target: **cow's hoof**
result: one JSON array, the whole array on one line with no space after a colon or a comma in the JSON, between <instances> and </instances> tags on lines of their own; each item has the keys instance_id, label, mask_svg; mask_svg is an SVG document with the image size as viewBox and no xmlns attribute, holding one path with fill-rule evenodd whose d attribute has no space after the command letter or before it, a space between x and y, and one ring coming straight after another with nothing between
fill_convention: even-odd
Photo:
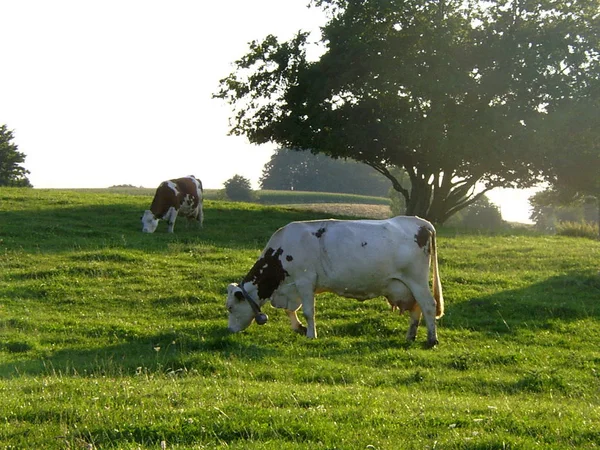
<instances>
[{"instance_id":1,"label":"cow's hoof","mask_svg":"<svg viewBox=\"0 0 600 450\"><path fill-rule=\"evenodd\" d=\"M439 343L440 342L436 339L434 340L428 340L426 344L426 348L432 348L436 347Z\"/></svg>"},{"instance_id":2,"label":"cow's hoof","mask_svg":"<svg viewBox=\"0 0 600 450\"><path fill-rule=\"evenodd\" d=\"M294 329L294 333L295 332L301 335L306 336L307 332L307 328L306 327L301 325L300 327Z\"/></svg>"}]
</instances>

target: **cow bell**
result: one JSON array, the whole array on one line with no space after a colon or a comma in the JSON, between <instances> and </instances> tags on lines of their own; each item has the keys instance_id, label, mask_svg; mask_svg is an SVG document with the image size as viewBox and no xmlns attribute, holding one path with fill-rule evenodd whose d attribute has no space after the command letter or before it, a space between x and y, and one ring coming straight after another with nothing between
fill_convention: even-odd
<instances>
[{"instance_id":1,"label":"cow bell","mask_svg":"<svg viewBox=\"0 0 600 450\"><path fill-rule=\"evenodd\" d=\"M261 313L256 314L255 319L256 323L259 325L263 325L268 321L268 317L265 313L259 312Z\"/></svg>"}]
</instances>

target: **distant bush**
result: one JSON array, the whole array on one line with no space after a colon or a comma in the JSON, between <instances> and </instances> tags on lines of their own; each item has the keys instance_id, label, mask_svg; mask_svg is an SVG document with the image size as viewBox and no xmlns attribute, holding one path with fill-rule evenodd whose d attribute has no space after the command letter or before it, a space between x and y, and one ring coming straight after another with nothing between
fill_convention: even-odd
<instances>
[{"instance_id":1,"label":"distant bush","mask_svg":"<svg viewBox=\"0 0 600 450\"><path fill-rule=\"evenodd\" d=\"M255 195L251 187L250 180L240 175L236 175L224 182L225 192L227 198L233 201L243 201L250 202L255 200Z\"/></svg>"},{"instance_id":2,"label":"distant bush","mask_svg":"<svg viewBox=\"0 0 600 450\"><path fill-rule=\"evenodd\" d=\"M393 216L404 215L406 212L406 206L404 198L400 193L392 188L391 187L389 191L390 203L390 209Z\"/></svg>"},{"instance_id":3,"label":"distant bush","mask_svg":"<svg viewBox=\"0 0 600 450\"><path fill-rule=\"evenodd\" d=\"M556 233L559 235L575 237L585 237L593 239L597 238L599 234L598 226L599 225L583 221L577 222L566 221L562 222L558 222L556 226Z\"/></svg>"}]
</instances>

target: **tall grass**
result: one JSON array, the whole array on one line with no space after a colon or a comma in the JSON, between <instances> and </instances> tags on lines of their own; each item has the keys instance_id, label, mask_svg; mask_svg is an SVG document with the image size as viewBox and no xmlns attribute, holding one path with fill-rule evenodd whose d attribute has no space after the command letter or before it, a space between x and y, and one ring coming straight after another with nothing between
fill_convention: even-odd
<instances>
[{"instance_id":1,"label":"tall grass","mask_svg":"<svg viewBox=\"0 0 600 450\"><path fill-rule=\"evenodd\" d=\"M439 321L440 346L426 351L424 329L412 345L404 341L408 319L391 313L383 298L362 303L325 294L317 299L318 340L310 341L291 332L285 314L266 306L270 323L233 335L227 334L224 298L227 284L247 273L272 231L292 220L319 218L319 213L207 200L205 226L201 231L179 220L171 236L163 223L154 235L142 234L139 216L148 203L147 196L100 192L83 192L2 188L0 192L0 438L3 448L42 448L157 449L163 441L167 448L352 449L405 449L596 448L600 439L600 309L599 242L556 236L472 234L440 229L438 243L447 314Z\"/></svg>"},{"instance_id":2,"label":"tall grass","mask_svg":"<svg viewBox=\"0 0 600 450\"><path fill-rule=\"evenodd\" d=\"M557 223L556 228L556 233L559 235L575 237L584 237L592 239L597 239L600 235L597 223L581 222L571 222L567 221Z\"/></svg>"}]
</instances>

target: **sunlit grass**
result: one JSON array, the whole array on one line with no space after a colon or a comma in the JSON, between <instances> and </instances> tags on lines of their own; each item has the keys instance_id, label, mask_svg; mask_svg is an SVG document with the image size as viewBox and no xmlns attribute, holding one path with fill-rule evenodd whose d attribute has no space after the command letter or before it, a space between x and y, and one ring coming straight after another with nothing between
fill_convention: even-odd
<instances>
[{"instance_id":1,"label":"sunlit grass","mask_svg":"<svg viewBox=\"0 0 600 450\"><path fill-rule=\"evenodd\" d=\"M172 236L161 226L154 235L141 234L139 218L150 198L118 193L0 189L0 418L0 441L5 448L160 448L161 441L169 448L345 448L406 449L595 448L600 440L600 242L557 236L478 236L440 229L439 251L447 314L439 322L440 347L426 351L422 329L414 345L404 342L408 319L393 313L382 298L362 303L328 294L317 297L318 340L310 341L293 333L283 312L266 307L270 323L233 336L227 333L224 297L227 284L244 276L273 231L291 220L321 218L319 213L207 200L205 227L200 231L179 221Z\"/></svg>"}]
</instances>

